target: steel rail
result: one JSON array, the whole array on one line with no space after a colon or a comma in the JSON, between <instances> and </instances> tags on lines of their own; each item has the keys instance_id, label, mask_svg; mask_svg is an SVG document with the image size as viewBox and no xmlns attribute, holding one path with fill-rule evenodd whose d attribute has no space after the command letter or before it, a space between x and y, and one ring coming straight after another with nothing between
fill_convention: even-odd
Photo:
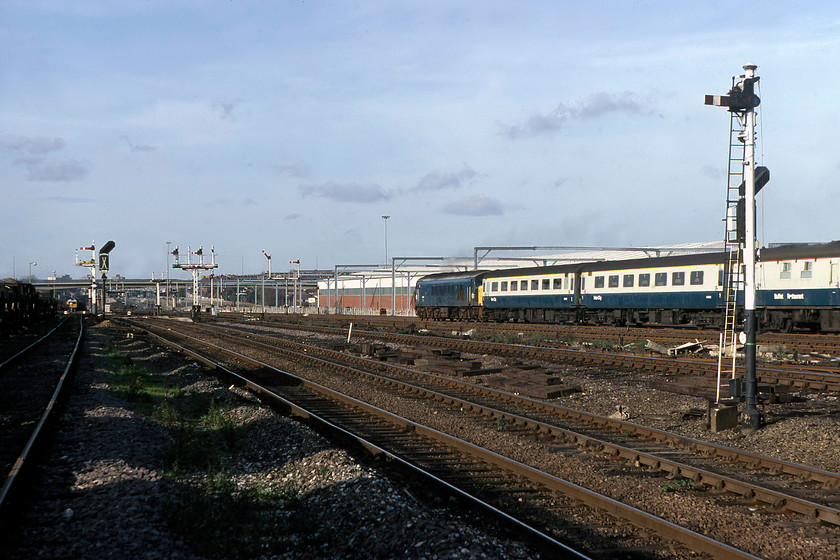
<instances>
[{"instance_id":1,"label":"steel rail","mask_svg":"<svg viewBox=\"0 0 840 560\"><path fill-rule=\"evenodd\" d=\"M72 351L67 361L62 373L48 402L23 449L7 475L0 493L0 511L7 506L9 497L17 487L17 482L25 468L27 460L35 447L40 444L42 432L59 401L63 397L68 385L67 381L78 360L79 350L84 334L84 326L83 321L80 317L79 324L79 333ZM48 334L53 334L58 327Z\"/></svg>"},{"instance_id":2,"label":"steel rail","mask_svg":"<svg viewBox=\"0 0 840 560\"><path fill-rule=\"evenodd\" d=\"M569 408L560 405L474 384L461 380L411 369L403 366L385 363L328 349L252 332L215 325L215 329L235 332L304 350L310 357L314 351L334 359L376 369L384 367L400 373L420 378L427 378L466 391L490 397L502 394L506 400L534 409L538 412L554 414L570 420L584 422L606 428L618 433L631 433L635 436L729 460L736 460L747 464L754 468L761 468L773 472L786 474L840 488L840 474L755 453L688 437L627 421ZM276 351L276 347L269 345L268 349Z\"/></svg>"},{"instance_id":3,"label":"steel rail","mask_svg":"<svg viewBox=\"0 0 840 560\"><path fill-rule=\"evenodd\" d=\"M493 515L550 548L562 558L589 559L587 556L523 521L499 509L488 502L456 486L359 435L352 432L322 417L318 414L287 399L267 387L256 382L245 375L233 371L212 359L174 341L143 327L134 326L142 329L155 340L205 365L217 373L255 393L272 404L288 410L292 415L312 422L331 434L353 442L373 456L381 456L456 496ZM337 392L241 354L201 341L192 337L187 337L192 340L209 346L259 367L263 367L332 397L391 418L393 422L402 426L411 426L416 424L402 418Z\"/></svg>"},{"instance_id":4,"label":"steel rail","mask_svg":"<svg viewBox=\"0 0 840 560\"><path fill-rule=\"evenodd\" d=\"M680 360L670 358L588 350L517 344L506 344L427 335L421 336L355 329L354 334L358 337L363 337L435 347L453 348L472 353L514 357L525 355L533 359L560 362L589 367L621 368L650 373L689 374L712 378L717 376L716 362L704 360ZM758 382L766 384L790 384L791 388L799 390L808 389L816 391L840 392L840 375L775 367L757 367ZM283 324L276 327L315 332L333 332L337 334L347 332L341 328Z\"/></svg>"},{"instance_id":5,"label":"steel rail","mask_svg":"<svg viewBox=\"0 0 840 560\"><path fill-rule=\"evenodd\" d=\"M348 355L340 352L238 330L235 334L221 334L231 337L254 336L300 348L301 352L287 351L292 358L304 358L310 361L318 360L326 367L338 367L374 379L383 384L399 385L405 391L415 394L424 394L430 399L447 402L468 411L497 418L508 417L513 423L540 433L572 441L581 446L595 449L612 459L622 459L635 466L652 468L673 476L678 476L772 506L803 515L810 519L840 526L840 510L755 484L622 445L538 420L491 407L368 371L352 370L338 360L372 368L382 368L381 362ZM764 468L776 473L786 473L813 480L819 480L836 486L840 485L840 474L821 470L698 440L620 420L560 407L496 390L492 390L468 383L389 364L392 369L411 375L429 378L475 393L478 388L483 395L502 394L508 400L527 405L536 403L542 412L549 411L562 414L565 418L583 422L618 433L632 434L660 443L679 445L693 452L700 448L709 454L736 460L754 469ZM258 341L248 341L269 351L278 352L277 347ZM213 327L213 334L219 336L218 330L231 331L224 327ZM329 361L316 357L316 353L332 357Z\"/></svg>"},{"instance_id":6,"label":"steel rail","mask_svg":"<svg viewBox=\"0 0 840 560\"><path fill-rule=\"evenodd\" d=\"M58 328L62 326L67 319L65 318L57 325L43 336L38 339L1 363L0 364L0 373L18 359L23 356L49 338Z\"/></svg>"},{"instance_id":7,"label":"steel rail","mask_svg":"<svg viewBox=\"0 0 840 560\"><path fill-rule=\"evenodd\" d=\"M389 419L401 428L445 442L450 446L466 451L485 461L528 478L538 484L564 495L623 519L638 527L652 531L665 538L679 542L698 552L709 554L716 558L757 558L752 555L651 514L522 463L437 430L416 423L387 411L345 395L319 384L280 370L271 365L238 352L183 333L178 333L167 327L170 333L259 367L268 369L290 377L298 384L309 387L335 398L350 402L358 408ZM137 327L147 331L149 327Z\"/></svg>"},{"instance_id":8,"label":"steel rail","mask_svg":"<svg viewBox=\"0 0 840 560\"><path fill-rule=\"evenodd\" d=\"M314 315L266 314L266 321L287 324L291 322L326 325L352 322L360 327L366 324L373 328L380 327L399 329L412 324L420 325L431 331L467 330L474 328L487 332L521 332L541 334L557 337L568 337L612 340L649 338L659 341L686 342L686 335L702 338L712 333L716 341L718 328L700 328L690 325L667 325L617 326L584 324L544 323L508 323L465 321L441 321L416 317L364 315ZM784 333L767 331L758 334L758 343L764 345L785 345L792 351L837 351L840 346L840 333ZM225 313L221 320L242 320L246 314Z\"/></svg>"}]
</instances>

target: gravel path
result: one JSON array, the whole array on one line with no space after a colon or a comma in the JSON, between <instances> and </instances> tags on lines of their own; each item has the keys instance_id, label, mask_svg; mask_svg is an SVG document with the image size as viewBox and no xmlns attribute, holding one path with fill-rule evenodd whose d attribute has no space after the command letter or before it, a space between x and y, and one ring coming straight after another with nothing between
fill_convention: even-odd
<instances>
[{"instance_id":1,"label":"gravel path","mask_svg":"<svg viewBox=\"0 0 840 560\"><path fill-rule=\"evenodd\" d=\"M364 463L360 463L301 424L271 411L245 392L220 386L195 366L158 351L138 339L123 338L106 323L89 329L84 357L74 381L74 392L57 424L55 443L35 477L36 496L13 524L3 527L0 558L193 559L217 558L340 559L372 558L457 559L528 559L540 556L521 543L504 539L496 528L475 526L477 520L458 516L438 504L419 500ZM108 387L113 378L101 348L110 342L185 395L199 395L233 403L226 415L245 439L235 452L224 457L221 470L173 477L166 461L172 435L158 422L135 411ZM197 530L177 530L185 520L207 532L207 539L196 539ZM234 499L225 500L198 490L225 488Z\"/></svg>"}]
</instances>

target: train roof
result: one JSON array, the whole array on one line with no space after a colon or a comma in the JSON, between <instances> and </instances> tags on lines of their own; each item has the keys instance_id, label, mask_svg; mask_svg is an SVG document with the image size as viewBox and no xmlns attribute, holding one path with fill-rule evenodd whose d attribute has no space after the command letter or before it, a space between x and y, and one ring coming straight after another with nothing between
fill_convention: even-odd
<instances>
[{"instance_id":1,"label":"train roof","mask_svg":"<svg viewBox=\"0 0 840 560\"><path fill-rule=\"evenodd\" d=\"M618 269L633 269L662 267L693 266L722 263L724 259L724 253L720 251L715 252L658 257L601 262L585 263L581 265L582 271L589 272L604 271Z\"/></svg>"},{"instance_id":2,"label":"train roof","mask_svg":"<svg viewBox=\"0 0 840 560\"><path fill-rule=\"evenodd\" d=\"M468 279L480 277L489 272L486 270L473 270L469 271L449 272L436 273L424 276L417 281L419 282L438 281L464 279Z\"/></svg>"},{"instance_id":3,"label":"train roof","mask_svg":"<svg viewBox=\"0 0 840 560\"><path fill-rule=\"evenodd\" d=\"M674 266L687 266L718 263L723 261L723 253L718 251L713 253L703 253L688 255L628 259L605 261L596 261L541 267L532 267L495 271L487 274L486 278L499 277L528 276L547 274L571 274L578 271L585 272L591 272Z\"/></svg>"},{"instance_id":4,"label":"train roof","mask_svg":"<svg viewBox=\"0 0 840 560\"><path fill-rule=\"evenodd\" d=\"M780 246L760 249L759 256L761 261L774 260L807 259L812 258L840 257L840 241L833 241L825 243L806 243L782 245Z\"/></svg>"},{"instance_id":5,"label":"train roof","mask_svg":"<svg viewBox=\"0 0 840 560\"><path fill-rule=\"evenodd\" d=\"M722 263L724 259L724 251L718 250L713 252L697 253L685 255L673 255L656 257L582 262L558 265L499 269L495 270L480 270L437 273L425 276L419 281L439 281L476 278L475 279L530 276L548 274L571 274L577 272L592 272L662 267L693 266ZM760 249L759 260L763 261L840 257L840 241L810 244L805 243L785 245Z\"/></svg>"}]
</instances>

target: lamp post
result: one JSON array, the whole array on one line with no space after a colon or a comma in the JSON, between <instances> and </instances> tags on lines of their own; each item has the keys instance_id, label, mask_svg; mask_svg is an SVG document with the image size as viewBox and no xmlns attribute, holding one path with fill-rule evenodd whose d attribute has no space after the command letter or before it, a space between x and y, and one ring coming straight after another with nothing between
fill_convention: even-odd
<instances>
[{"instance_id":1,"label":"lamp post","mask_svg":"<svg viewBox=\"0 0 840 560\"><path fill-rule=\"evenodd\" d=\"M166 244L167 248L167 253L166 276L166 295L167 301L169 301L170 295L170 282L169 271L170 265L169 267L170 261L169 257L170 255L170 248L171 242L167 240Z\"/></svg>"},{"instance_id":2,"label":"lamp post","mask_svg":"<svg viewBox=\"0 0 840 560\"><path fill-rule=\"evenodd\" d=\"M290 264L297 264L297 277L293 297L293 313L297 313L298 303L299 305L298 293L298 289L302 295L301 281L300 276L300 257L296 261L289 261Z\"/></svg>"},{"instance_id":3,"label":"lamp post","mask_svg":"<svg viewBox=\"0 0 840 560\"><path fill-rule=\"evenodd\" d=\"M32 261L34 262L29 262L29 283L32 283L33 276L32 275L32 268L33 266L37 266L37 262Z\"/></svg>"},{"instance_id":4,"label":"lamp post","mask_svg":"<svg viewBox=\"0 0 840 560\"><path fill-rule=\"evenodd\" d=\"M384 223L384 245L385 249L384 258L384 262L387 266L388 258L388 243L387 224L390 217L389 215L381 215Z\"/></svg>"}]
</instances>

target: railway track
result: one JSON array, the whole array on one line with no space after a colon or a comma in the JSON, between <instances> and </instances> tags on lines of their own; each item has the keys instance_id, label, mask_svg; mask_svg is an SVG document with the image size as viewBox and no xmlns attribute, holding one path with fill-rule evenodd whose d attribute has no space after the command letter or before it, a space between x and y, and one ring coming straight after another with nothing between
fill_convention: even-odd
<instances>
[{"instance_id":1,"label":"railway track","mask_svg":"<svg viewBox=\"0 0 840 560\"><path fill-rule=\"evenodd\" d=\"M14 353L0 364L0 423L0 464L5 475L0 497L0 511L4 516L12 513L14 497L22 492L20 482L35 452L43 440L44 429L68 385L67 380L76 361L84 330L82 320L77 321L65 320L38 340Z\"/></svg>"},{"instance_id":2,"label":"railway track","mask_svg":"<svg viewBox=\"0 0 840 560\"><path fill-rule=\"evenodd\" d=\"M429 397L436 400L449 399L458 407L498 419L504 416L514 425L557 437L598 450L607 457L619 459L698 483L739 494L774 507L786 507L798 513L840 526L840 516L834 508L779 493L757 485L737 480L698 466L722 460L740 464L742 477L760 469L770 473L785 474L796 479L820 483L819 496L810 496L828 502L840 502L840 475L801 465L702 441L612 418L605 417L441 376L436 376L395 365L386 365L377 360L349 356L342 352L250 332L255 342L276 350L278 344L289 350L291 359L316 356L333 364L349 364L364 371L393 374L380 382L389 384L396 382L394 376L411 379L413 383L403 388L408 392L428 391ZM673 454L674 450L680 450L681 463L664 458ZM224 329L235 341L242 334L232 329ZM551 423L537 420L540 415L551 419ZM447 394L438 393L439 386L446 388ZM507 406L503 409L498 408L500 401ZM217 327L210 333L219 336ZM481 402L476 401L477 396L482 397Z\"/></svg>"},{"instance_id":3,"label":"railway track","mask_svg":"<svg viewBox=\"0 0 840 560\"><path fill-rule=\"evenodd\" d=\"M218 350L222 346L235 346L241 349L238 359L242 359L242 347L258 348L262 351L275 353L281 344L287 361L319 360L318 366L373 379L381 386L436 403L443 403L451 409L509 423L510 429L538 438L552 438L576 448L583 447L601 456L667 474L669 478L732 493L769 511L799 514L811 520L834 524L840 522L838 512L828 504L813 502L807 498L821 494L829 503L837 498L838 475L719 447L629 423L594 416L507 394L503 394L455 380L449 380L358 358L349 359L345 353L320 349L254 333L244 334L216 328L200 327L201 334L187 335L183 326L169 326L168 334L179 330L195 344L201 338L211 336L228 340L213 346ZM807 485L799 489L800 495L782 492L777 487L793 486L792 477L810 479L821 487L809 495ZM695 550L709 551L686 535L678 538L670 534L671 529L658 526L657 531L669 539L673 538ZM616 505L587 498L589 503L611 511ZM722 473L703 466L720 469L719 463L724 456L729 464ZM531 488L524 494L544 496L544 490ZM647 527L652 521L635 518L632 523ZM755 478L781 478L783 482L769 483ZM404 425L396 430L406 438ZM760 468L760 477L749 475ZM344 365L348 361L352 361L352 371ZM730 557L735 552L727 551L725 556ZM723 552L711 552L715 557ZM555 493L560 487L552 486ZM412 427L415 434L419 427Z\"/></svg>"},{"instance_id":4,"label":"railway track","mask_svg":"<svg viewBox=\"0 0 840 560\"><path fill-rule=\"evenodd\" d=\"M456 331L463 332L476 329L482 333L495 333L513 337L522 334L525 339L543 338L548 345L551 341L565 342L572 340L604 341L619 345L648 340L665 345L677 345L697 339L712 344L717 344L719 331L711 329L698 329L694 327L662 327L548 324L540 323L509 323L424 321L414 317L358 315L312 315L308 316L281 314L266 316L266 320L292 324L330 326L343 326L351 322L363 329L405 331L410 325L440 334ZM762 332L757 337L757 344L772 347L783 347L790 353L813 353L840 357L840 333ZM242 314L231 314L231 318L245 318ZM839 361L834 367L840 367Z\"/></svg>"},{"instance_id":5,"label":"railway track","mask_svg":"<svg viewBox=\"0 0 840 560\"><path fill-rule=\"evenodd\" d=\"M714 395L714 384L717 378L717 360L683 358L679 359L630 353L601 351L593 349L588 349L522 344L508 344L439 336L406 334L384 331L362 330L354 327L355 335L398 344L427 346L477 354L487 354L512 358L570 364L578 366L666 375L674 377L685 376L706 380L698 384L697 395ZM785 391L809 391L840 392L840 374L789 364L759 365L755 371L759 384L780 388ZM346 335L347 329L300 324L264 323L271 326L336 335ZM737 366L735 372L743 377L743 366ZM722 390L724 395L728 394L728 385L723 385Z\"/></svg>"}]
</instances>

